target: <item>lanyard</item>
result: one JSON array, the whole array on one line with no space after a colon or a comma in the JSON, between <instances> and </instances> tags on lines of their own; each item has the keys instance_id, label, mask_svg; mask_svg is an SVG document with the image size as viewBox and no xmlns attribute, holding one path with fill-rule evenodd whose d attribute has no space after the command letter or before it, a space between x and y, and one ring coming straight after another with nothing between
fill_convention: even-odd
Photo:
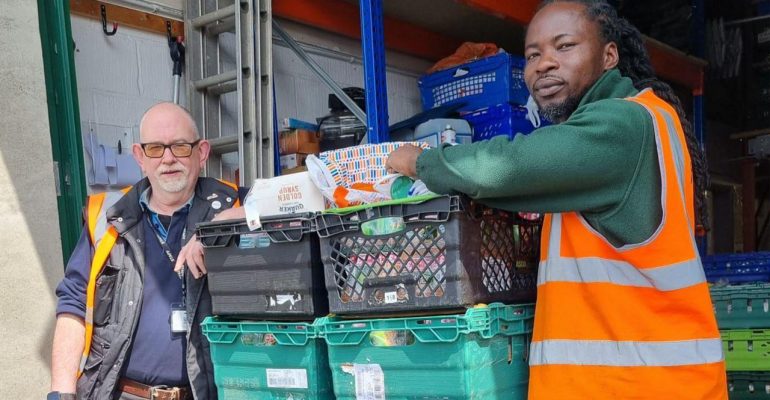
<instances>
[{"instance_id":1,"label":"lanyard","mask_svg":"<svg viewBox=\"0 0 770 400\"><path fill-rule=\"evenodd\" d=\"M176 263L176 259L167 243L158 233L154 227L151 220L148 214L148 220L153 228L153 231L158 242L162 248L165 254L169 260L173 269ZM182 296L181 300L183 306L186 302L186 288L185 269L184 264L178 273L178 276L181 280ZM186 225L182 233L182 243L184 243L186 236Z\"/></svg>"}]
</instances>

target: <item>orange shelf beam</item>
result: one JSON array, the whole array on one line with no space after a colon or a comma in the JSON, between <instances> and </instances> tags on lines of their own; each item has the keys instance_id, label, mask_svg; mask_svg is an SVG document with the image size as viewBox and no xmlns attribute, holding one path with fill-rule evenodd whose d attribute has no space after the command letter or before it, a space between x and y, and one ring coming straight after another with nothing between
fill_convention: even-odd
<instances>
[{"instance_id":1,"label":"orange shelf beam","mask_svg":"<svg viewBox=\"0 0 770 400\"><path fill-rule=\"evenodd\" d=\"M360 16L358 6L341 0L282 0L273 2L272 9L273 15L282 18L307 25L355 39L360 39ZM461 40L434 32L404 21L389 17L384 17L384 26L385 48L434 61L445 57L453 53L462 42Z\"/></svg>"},{"instance_id":2,"label":"orange shelf beam","mask_svg":"<svg viewBox=\"0 0 770 400\"><path fill-rule=\"evenodd\" d=\"M528 25L537 10L540 0L523 0L511 1L489 0L457 0L458 2L472 7L502 19L508 20L520 25Z\"/></svg>"},{"instance_id":3,"label":"orange shelf beam","mask_svg":"<svg viewBox=\"0 0 770 400\"><path fill-rule=\"evenodd\" d=\"M703 91L705 68L707 64L704 60L689 56L682 52L656 40L645 37L646 46L654 69L657 75L665 80L679 84L692 90L694 95L701 95Z\"/></svg>"},{"instance_id":4,"label":"orange shelf beam","mask_svg":"<svg viewBox=\"0 0 770 400\"><path fill-rule=\"evenodd\" d=\"M276 16L356 39L360 39L360 19L358 6L341 0L281 0L273 3L273 12ZM385 16L384 20L385 32L385 48L435 61L453 53L462 41L456 38L446 36L397 19ZM646 45L655 71L663 79L691 89L695 95L702 94L704 77L705 61L691 56L653 39L645 38ZM527 25L536 12L539 0L500 1L496 0L456 0L482 12L522 25Z\"/></svg>"},{"instance_id":5,"label":"orange shelf beam","mask_svg":"<svg viewBox=\"0 0 770 400\"><path fill-rule=\"evenodd\" d=\"M680 51L653 39L645 38L645 42L654 68L659 77L691 89L696 96L703 93L705 61L687 55ZM506 1L486 0L457 0L479 10L522 25L527 25L536 12L539 1L535 0Z\"/></svg>"}]
</instances>

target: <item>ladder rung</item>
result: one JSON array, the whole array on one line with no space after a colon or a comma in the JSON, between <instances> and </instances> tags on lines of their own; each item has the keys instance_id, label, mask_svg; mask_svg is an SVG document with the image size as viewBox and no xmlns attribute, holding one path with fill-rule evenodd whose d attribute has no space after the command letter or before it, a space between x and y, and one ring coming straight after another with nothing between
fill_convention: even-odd
<instances>
[{"instance_id":1,"label":"ladder rung","mask_svg":"<svg viewBox=\"0 0 770 400\"><path fill-rule=\"evenodd\" d=\"M203 79L195 81L193 84L196 90L200 91L209 89L210 87L236 80L237 76L237 70L233 70L227 72L207 77Z\"/></svg>"},{"instance_id":2,"label":"ladder rung","mask_svg":"<svg viewBox=\"0 0 770 400\"><path fill-rule=\"evenodd\" d=\"M217 154L225 154L239 151L238 150L238 136L228 136L226 137L215 138L209 140L211 147L211 151Z\"/></svg>"},{"instance_id":3,"label":"ladder rung","mask_svg":"<svg viewBox=\"0 0 770 400\"><path fill-rule=\"evenodd\" d=\"M212 95L220 95L233 92L237 90L237 82L229 82L216 86L211 87L206 91Z\"/></svg>"},{"instance_id":4,"label":"ladder rung","mask_svg":"<svg viewBox=\"0 0 770 400\"><path fill-rule=\"evenodd\" d=\"M228 17L234 16L236 12L236 4L234 4L229 6L222 8L210 13L202 15L198 17L191 20L192 26L197 29L212 23L216 21L224 19Z\"/></svg>"},{"instance_id":5,"label":"ladder rung","mask_svg":"<svg viewBox=\"0 0 770 400\"><path fill-rule=\"evenodd\" d=\"M235 27L235 19L234 17L228 18L224 20L217 24L209 26L206 30L207 34L214 35L218 35L225 32L230 32L234 31Z\"/></svg>"}]
</instances>

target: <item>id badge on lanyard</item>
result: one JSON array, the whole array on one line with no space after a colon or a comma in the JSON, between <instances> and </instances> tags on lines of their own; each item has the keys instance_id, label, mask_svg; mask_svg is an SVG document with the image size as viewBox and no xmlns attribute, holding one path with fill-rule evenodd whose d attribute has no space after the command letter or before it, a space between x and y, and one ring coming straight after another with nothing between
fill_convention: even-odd
<instances>
[{"instance_id":1,"label":"id badge on lanyard","mask_svg":"<svg viewBox=\"0 0 770 400\"><path fill-rule=\"evenodd\" d=\"M178 274L181 281L182 293L181 303L171 303L170 323L171 331L173 333L187 333L190 325L187 317L186 304L186 291L185 270L184 266ZM165 240L159 236L156 231L156 237L163 250L171 263L172 268L175 264L176 260L171 250ZM186 238L186 226L182 236L182 243Z\"/></svg>"},{"instance_id":2,"label":"id badge on lanyard","mask_svg":"<svg viewBox=\"0 0 770 400\"><path fill-rule=\"evenodd\" d=\"M170 317L171 333L186 333L189 329L189 322L187 319L187 314L185 305L177 303L171 305L171 313Z\"/></svg>"}]
</instances>

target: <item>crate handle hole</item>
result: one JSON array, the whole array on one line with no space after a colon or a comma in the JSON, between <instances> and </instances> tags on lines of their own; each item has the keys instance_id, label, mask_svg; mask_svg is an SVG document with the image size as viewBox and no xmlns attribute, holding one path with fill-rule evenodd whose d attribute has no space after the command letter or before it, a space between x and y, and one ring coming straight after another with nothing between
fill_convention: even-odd
<instances>
[{"instance_id":1,"label":"crate handle hole","mask_svg":"<svg viewBox=\"0 0 770 400\"><path fill-rule=\"evenodd\" d=\"M371 345L375 347L395 347L410 346L415 343L415 338L412 332L404 330L389 330L387 331L372 331L369 335Z\"/></svg>"},{"instance_id":2,"label":"crate handle hole","mask_svg":"<svg viewBox=\"0 0 770 400\"><path fill-rule=\"evenodd\" d=\"M364 222L360 224L360 230L364 236L372 236L391 235L402 232L406 230L406 223L402 217L386 217L382 218L379 218Z\"/></svg>"}]
</instances>

